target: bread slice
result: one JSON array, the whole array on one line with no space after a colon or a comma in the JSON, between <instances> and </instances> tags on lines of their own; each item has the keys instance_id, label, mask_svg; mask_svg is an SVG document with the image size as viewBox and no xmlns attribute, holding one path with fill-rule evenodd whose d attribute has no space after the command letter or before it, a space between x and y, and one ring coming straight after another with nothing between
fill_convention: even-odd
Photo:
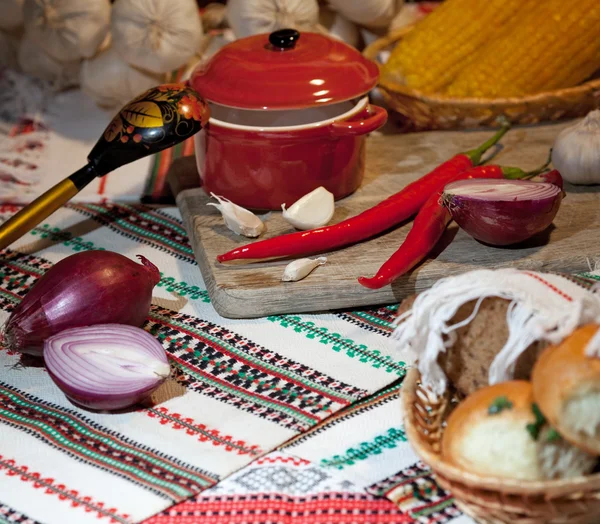
<instances>
[{"instance_id":1,"label":"bread slice","mask_svg":"<svg viewBox=\"0 0 600 524\"><path fill-rule=\"evenodd\" d=\"M600 358L586 356L587 345L600 328L598 325L587 325L575 331L560 344L549 348L540 356L533 369L532 380L535 400L548 420L569 442L590 453L600 455Z\"/></svg>"},{"instance_id":2,"label":"bread slice","mask_svg":"<svg viewBox=\"0 0 600 524\"><path fill-rule=\"evenodd\" d=\"M565 441L545 423L544 419L534 405L533 389L531 383L526 381L509 381L480 389L461 402L449 416L442 440L442 455L445 460L467 471L485 476L521 480L538 480L575 477L590 472L596 464L596 457L588 454Z\"/></svg>"},{"instance_id":3,"label":"bread slice","mask_svg":"<svg viewBox=\"0 0 600 524\"><path fill-rule=\"evenodd\" d=\"M489 369L494 359L506 343L509 335L506 317L510 301L496 297L490 297L483 300L475 317L466 325L459 328L456 332L457 338L454 344L438 357L438 362L451 383L461 395L466 396L489 384ZM531 345L517 360L514 378L518 380L529 380L535 360L547 345L542 342L538 342ZM476 301L470 301L461 306L449 324L455 324L468 318L473 312ZM406 298L399 307L399 315L410 309L417 295Z\"/></svg>"}]
</instances>

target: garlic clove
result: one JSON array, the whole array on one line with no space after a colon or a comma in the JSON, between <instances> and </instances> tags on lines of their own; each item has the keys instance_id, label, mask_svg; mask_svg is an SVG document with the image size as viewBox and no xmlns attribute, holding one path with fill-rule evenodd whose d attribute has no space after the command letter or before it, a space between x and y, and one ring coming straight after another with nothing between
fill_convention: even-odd
<instances>
[{"instance_id":1,"label":"garlic clove","mask_svg":"<svg viewBox=\"0 0 600 524\"><path fill-rule=\"evenodd\" d=\"M309 230L326 225L332 219L335 209L334 195L321 186L297 200L288 210L282 203L283 218L297 229L302 230Z\"/></svg>"},{"instance_id":2,"label":"garlic clove","mask_svg":"<svg viewBox=\"0 0 600 524\"><path fill-rule=\"evenodd\" d=\"M209 202L207 205L216 207L221 213L225 223L231 231L239 235L254 238L259 236L265 229L265 225L260 218L250 211L240 206L221 196L211 193L211 196L216 199L218 203Z\"/></svg>"},{"instance_id":3,"label":"garlic clove","mask_svg":"<svg viewBox=\"0 0 600 524\"><path fill-rule=\"evenodd\" d=\"M285 267L282 279L282 281L287 282L299 281L307 276L317 267L326 263L328 259L325 257L320 257L316 259L304 258L296 260L290 263Z\"/></svg>"},{"instance_id":4,"label":"garlic clove","mask_svg":"<svg viewBox=\"0 0 600 524\"><path fill-rule=\"evenodd\" d=\"M560 132L554 143L551 155L553 165L567 182L580 185L593 184L600 184L600 110L593 110L582 120Z\"/></svg>"}]
</instances>

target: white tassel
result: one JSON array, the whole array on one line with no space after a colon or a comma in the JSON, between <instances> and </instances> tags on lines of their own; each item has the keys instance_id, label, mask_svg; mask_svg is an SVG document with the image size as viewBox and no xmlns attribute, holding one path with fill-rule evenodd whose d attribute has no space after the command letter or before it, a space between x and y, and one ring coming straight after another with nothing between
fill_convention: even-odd
<instances>
[{"instance_id":1,"label":"white tassel","mask_svg":"<svg viewBox=\"0 0 600 524\"><path fill-rule=\"evenodd\" d=\"M490 368L489 376L490 384L511 379L517 359L534 341L543 340L553 343L558 343L579 326L589 322L600 321L600 301L598 296L557 275L543 274L512 269L499 270L479 270L440 280L431 289L420 294L416 299L411 310L400 316L395 323L396 327L393 336L399 343L399 348L404 351L403 358L417 356L423 384L431 389L434 394L442 395L447 386L447 378L438 363L438 356L455 343L455 330L470 323L476 315L483 300L489 297L498 297L511 302L506 319L509 331L509 337L501 351L497 354ZM477 299L473 313L467 319L453 325L449 323L463 304ZM561 290L562 294L552 290L545 282Z\"/></svg>"}]
</instances>

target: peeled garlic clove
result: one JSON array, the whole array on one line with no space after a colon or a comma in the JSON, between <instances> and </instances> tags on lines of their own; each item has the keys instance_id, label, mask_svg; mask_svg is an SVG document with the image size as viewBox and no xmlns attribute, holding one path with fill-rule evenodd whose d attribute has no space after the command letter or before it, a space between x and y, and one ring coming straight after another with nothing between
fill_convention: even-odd
<instances>
[{"instance_id":1,"label":"peeled garlic clove","mask_svg":"<svg viewBox=\"0 0 600 524\"><path fill-rule=\"evenodd\" d=\"M208 203L207 205L216 207L221 213L227 227L236 234L252 238L257 237L265 230L265 226L261 219L250 211L233 203L229 200L223 197L210 193L213 198L217 199L218 203Z\"/></svg>"},{"instance_id":2,"label":"peeled garlic clove","mask_svg":"<svg viewBox=\"0 0 600 524\"><path fill-rule=\"evenodd\" d=\"M285 269L283 274L282 281L287 281L289 282L301 280L307 276L317 267L326 263L328 258L324 257L320 257L316 259L305 258L296 260L288 264Z\"/></svg>"},{"instance_id":3,"label":"peeled garlic clove","mask_svg":"<svg viewBox=\"0 0 600 524\"><path fill-rule=\"evenodd\" d=\"M307 230L312 229L326 225L330 221L333 216L335 208L334 195L321 186L297 200L288 210L282 203L283 218L297 229L302 230Z\"/></svg>"}]
</instances>

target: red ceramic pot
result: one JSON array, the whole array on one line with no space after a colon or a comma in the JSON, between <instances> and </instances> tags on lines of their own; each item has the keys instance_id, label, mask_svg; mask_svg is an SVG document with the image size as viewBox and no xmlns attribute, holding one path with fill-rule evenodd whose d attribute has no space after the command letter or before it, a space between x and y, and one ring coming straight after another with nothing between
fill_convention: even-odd
<instances>
[{"instance_id":1,"label":"red ceramic pot","mask_svg":"<svg viewBox=\"0 0 600 524\"><path fill-rule=\"evenodd\" d=\"M341 42L319 34L283 30L269 35L258 35L238 40L220 50L210 61L197 67L190 80L191 84L210 105L211 117L208 124L195 138L197 165L205 190L223 196L244 207L252 209L280 209L283 203L289 206L304 195L320 186L326 187L338 199L348 195L358 188L363 177L365 160L365 135L381 127L387 119L387 111L369 103L366 93L377 83L378 67L364 58L353 48Z\"/></svg>"}]
</instances>

